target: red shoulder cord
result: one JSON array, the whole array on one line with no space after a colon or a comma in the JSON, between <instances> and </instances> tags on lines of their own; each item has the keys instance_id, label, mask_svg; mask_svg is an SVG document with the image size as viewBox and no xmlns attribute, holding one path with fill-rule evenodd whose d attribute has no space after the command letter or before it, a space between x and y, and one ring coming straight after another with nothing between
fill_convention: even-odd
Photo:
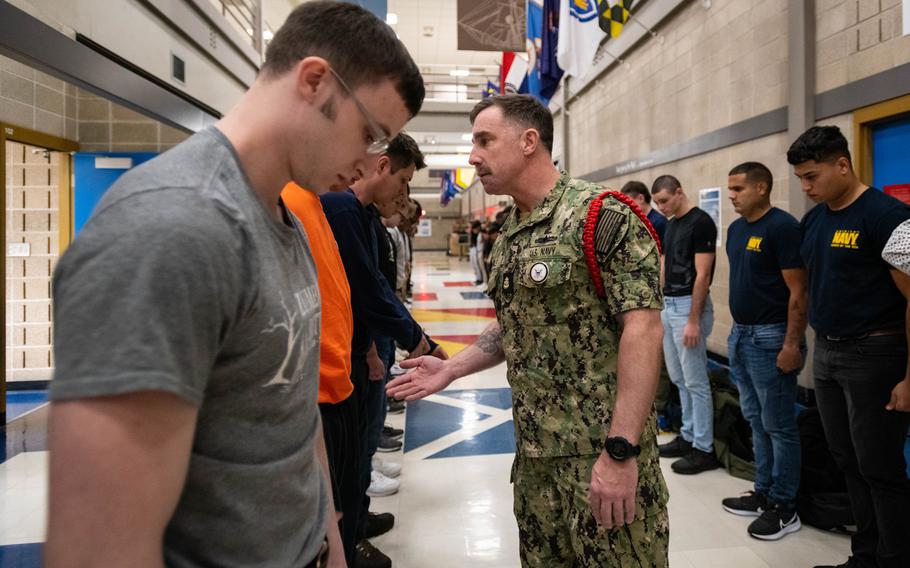
<instances>
[{"instance_id":1,"label":"red shoulder cord","mask_svg":"<svg viewBox=\"0 0 910 568\"><path fill-rule=\"evenodd\" d=\"M604 199L608 197L612 197L628 206L635 215L641 220L658 247L658 251L662 255L662 249L660 241L655 230L650 222L634 200L618 191L606 191L597 197L591 204L586 218L582 241L585 256L592 282L599 297L606 297L603 280L596 257L594 240L596 229Z\"/></svg>"}]
</instances>

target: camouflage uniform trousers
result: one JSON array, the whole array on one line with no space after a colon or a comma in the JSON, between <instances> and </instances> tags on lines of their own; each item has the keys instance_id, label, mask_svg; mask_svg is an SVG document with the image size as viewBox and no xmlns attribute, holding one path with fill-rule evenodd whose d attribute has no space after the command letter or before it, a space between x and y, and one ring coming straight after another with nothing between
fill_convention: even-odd
<instances>
[{"instance_id":1,"label":"camouflage uniform trousers","mask_svg":"<svg viewBox=\"0 0 910 568\"><path fill-rule=\"evenodd\" d=\"M666 507L642 519L641 511L636 511L636 519L633 523L606 531L600 530L591 512L588 497L592 468L598 455L540 458L516 458L513 468L514 496L514 510L519 530L521 564L525 568L606 568L668 568L669 521Z\"/></svg>"}]
</instances>

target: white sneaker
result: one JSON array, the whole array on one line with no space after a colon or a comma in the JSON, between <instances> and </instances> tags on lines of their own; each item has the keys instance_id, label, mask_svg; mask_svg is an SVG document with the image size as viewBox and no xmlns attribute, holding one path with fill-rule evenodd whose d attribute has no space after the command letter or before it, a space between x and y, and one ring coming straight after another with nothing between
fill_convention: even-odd
<instances>
[{"instance_id":1,"label":"white sneaker","mask_svg":"<svg viewBox=\"0 0 910 568\"><path fill-rule=\"evenodd\" d=\"M378 471L374 470L371 474L371 482L369 487L367 490L367 495L374 497L388 496L397 493L400 487L400 482L396 480L387 477Z\"/></svg>"},{"instance_id":2,"label":"white sneaker","mask_svg":"<svg viewBox=\"0 0 910 568\"><path fill-rule=\"evenodd\" d=\"M385 461L378 457L372 457L372 469L379 472L388 478L397 478L400 474L402 467L400 463Z\"/></svg>"},{"instance_id":3,"label":"white sneaker","mask_svg":"<svg viewBox=\"0 0 910 568\"><path fill-rule=\"evenodd\" d=\"M409 371L403 369L397 362L390 367L389 373L391 377L396 377L407 373Z\"/></svg>"}]
</instances>

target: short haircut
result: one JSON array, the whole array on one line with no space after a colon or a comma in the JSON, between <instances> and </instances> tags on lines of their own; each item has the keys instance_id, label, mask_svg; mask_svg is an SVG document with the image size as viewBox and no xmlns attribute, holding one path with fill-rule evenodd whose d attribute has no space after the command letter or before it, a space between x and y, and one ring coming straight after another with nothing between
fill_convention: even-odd
<instances>
[{"instance_id":1,"label":"short haircut","mask_svg":"<svg viewBox=\"0 0 910 568\"><path fill-rule=\"evenodd\" d=\"M384 153L389 158L391 165L391 172L394 173L411 165L415 165L415 170L419 170L426 167L424 156L415 140L410 136L404 133L399 133L396 137L392 139L388 148Z\"/></svg>"},{"instance_id":2,"label":"short haircut","mask_svg":"<svg viewBox=\"0 0 910 568\"><path fill-rule=\"evenodd\" d=\"M653 182L651 190L652 196L662 191L668 191L673 192L682 187L678 179L671 175L661 175Z\"/></svg>"},{"instance_id":3,"label":"short haircut","mask_svg":"<svg viewBox=\"0 0 910 568\"><path fill-rule=\"evenodd\" d=\"M770 170L764 164L757 162L745 162L731 169L728 175L731 176L742 174L746 174L746 181L750 184L765 183L769 193L772 189L773 185L773 176Z\"/></svg>"},{"instance_id":4,"label":"short haircut","mask_svg":"<svg viewBox=\"0 0 910 568\"><path fill-rule=\"evenodd\" d=\"M833 162L844 156L853 165L847 141L837 126L815 126L810 128L796 139L787 151L787 159L789 164L796 165L809 161L822 162Z\"/></svg>"},{"instance_id":5,"label":"short haircut","mask_svg":"<svg viewBox=\"0 0 910 568\"><path fill-rule=\"evenodd\" d=\"M508 94L489 97L482 100L475 105L470 114L470 121L473 126L477 116L483 111L491 107L495 106L500 108L505 119L524 128L533 128L538 131L541 142L549 154L552 154L553 140L553 119L549 109L533 96L521 94Z\"/></svg>"},{"instance_id":6,"label":"short haircut","mask_svg":"<svg viewBox=\"0 0 910 568\"><path fill-rule=\"evenodd\" d=\"M415 207L414 211L409 219L412 223L416 224L422 216L424 211L422 207L418 201L412 198L408 199Z\"/></svg>"},{"instance_id":7,"label":"short haircut","mask_svg":"<svg viewBox=\"0 0 910 568\"><path fill-rule=\"evenodd\" d=\"M646 186L643 182L632 180L623 185L620 192L626 195L633 196L643 196L646 204L651 204L651 195Z\"/></svg>"},{"instance_id":8,"label":"short haircut","mask_svg":"<svg viewBox=\"0 0 910 568\"><path fill-rule=\"evenodd\" d=\"M318 56L326 59L352 90L365 85L375 85L386 79L392 80L412 117L420 111L425 95L425 88L419 69L391 27L367 10L357 5L341 2L322 0L302 3L293 10L269 44L261 71L266 76L278 76L287 72L305 57Z\"/></svg>"}]
</instances>

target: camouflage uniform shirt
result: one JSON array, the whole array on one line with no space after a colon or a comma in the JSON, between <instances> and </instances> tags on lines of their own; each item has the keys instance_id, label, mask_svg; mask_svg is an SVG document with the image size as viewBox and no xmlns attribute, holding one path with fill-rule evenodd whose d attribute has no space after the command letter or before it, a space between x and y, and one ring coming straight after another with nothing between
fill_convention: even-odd
<instances>
[{"instance_id":1,"label":"camouflage uniform shirt","mask_svg":"<svg viewBox=\"0 0 910 568\"><path fill-rule=\"evenodd\" d=\"M617 314L639 308L662 309L659 279L659 256L658 247L642 222L628 206L608 196L604 201L596 233L596 252L607 298L598 297L593 285L582 243L585 221L591 202L604 191L602 187L562 175L551 193L523 219L516 207L505 222L493 249L488 293L495 303L512 392L518 456L525 457L584 456L601 452L608 433L617 390L617 365L620 331ZM651 413L640 440L642 452L639 458L639 504L646 515L661 508L666 503L666 489L659 468L656 444L656 418Z\"/></svg>"}]
</instances>

